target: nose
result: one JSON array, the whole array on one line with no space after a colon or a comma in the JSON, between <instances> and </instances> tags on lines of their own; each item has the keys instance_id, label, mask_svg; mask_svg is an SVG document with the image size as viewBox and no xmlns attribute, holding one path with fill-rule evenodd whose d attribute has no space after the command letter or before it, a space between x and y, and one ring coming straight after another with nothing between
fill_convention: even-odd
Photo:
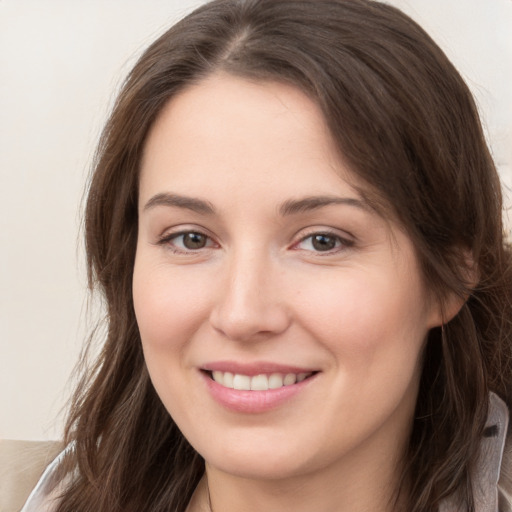
<instances>
[{"instance_id":1,"label":"nose","mask_svg":"<svg viewBox=\"0 0 512 512\"><path fill-rule=\"evenodd\" d=\"M268 338L282 333L289 327L291 319L281 284L278 278L279 271L269 258L255 254L239 254L226 261L226 266L223 273L216 302L211 311L210 321L212 326L225 337L237 341L249 341Z\"/></svg>"}]
</instances>

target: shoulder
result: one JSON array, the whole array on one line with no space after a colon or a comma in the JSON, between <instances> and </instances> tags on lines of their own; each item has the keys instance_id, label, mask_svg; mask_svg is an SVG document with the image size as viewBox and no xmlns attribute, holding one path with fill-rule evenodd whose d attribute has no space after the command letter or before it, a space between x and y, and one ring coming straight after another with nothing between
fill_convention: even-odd
<instances>
[{"instance_id":1,"label":"shoulder","mask_svg":"<svg viewBox=\"0 0 512 512\"><path fill-rule=\"evenodd\" d=\"M484 441L488 444L487 454L497 463L496 476L485 475L497 483L498 507L499 512L512 512L512 436L510 432L509 411L508 406L499 398L495 395L491 393L490 400L490 410L487 428L487 440Z\"/></svg>"},{"instance_id":2,"label":"shoulder","mask_svg":"<svg viewBox=\"0 0 512 512\"><path fill-rule=\"evenodd\" d=\"M489 411L483 437L480 443L479 456L471 477L475 507L475 512L512 512L512 438L508 435L509 413L507 405L494 393L489 394ZM464 512L468 508L460 503L464 502L455 494L450 496L442 502L439 508L439 512Z\"/></svg>"},{"instance_id":3,"label":"shoulder","mask_svg":"<svg viewBox=\"0 0 512 512\"><path fill-rule=\"evenodd\" d=\"M500 512L512 512L512 436L509 435L506 442L503 457L498 487L499 491L499 500L500 506L499 508Z\"/></svg>"},{"instance_id":4,"label":"shoulder","mask_svg":"<svg viewBox=\"0 0 512 512\"><path fill-rule=\"evenodd\" d=\"M5 512L19 512L33 489L48 466L63 449L62 443L51 441L45 442L0 440L0 511Z\"/></svg>"}]
</instances>

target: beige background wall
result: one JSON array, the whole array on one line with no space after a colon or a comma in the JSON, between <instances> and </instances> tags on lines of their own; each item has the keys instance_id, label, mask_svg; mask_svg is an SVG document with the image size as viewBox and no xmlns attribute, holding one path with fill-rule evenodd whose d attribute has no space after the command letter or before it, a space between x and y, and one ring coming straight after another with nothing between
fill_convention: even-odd
<instances>
[{"instance_id":1,"label":"beige background wall","mask_svg":"<svg viewBox=\"0 0 512 512\"><path fill-rule=\"evenodd\" d=\"M197 0L0 0L0 438L51 439L61 436L62 420L57 414L64 404L70 388L68 378L92 321L86 310L86 296L82 249L79 242L80 202L95 143L117 87L140 51L170 24L201 2ZM512 0L393 0L423 25L441 45L463 73L476 94L504 183L512 187L512 28Z\"/></svg>"}]
</instances>

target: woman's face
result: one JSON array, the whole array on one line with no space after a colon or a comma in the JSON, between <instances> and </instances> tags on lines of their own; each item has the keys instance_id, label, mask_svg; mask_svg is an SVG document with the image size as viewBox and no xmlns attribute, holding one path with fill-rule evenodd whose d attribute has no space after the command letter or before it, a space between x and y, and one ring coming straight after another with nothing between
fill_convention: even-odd
<instances>
[{"instance_id":1,"label":"woman's face","mask_svg":"<svg viewBox=\"0 0 512 512\"><path fill-rule=\"evenodd\" d=\"M430 300L422 280L411 240L393 221L382 219L351 185L356 178L337 155L318 107L297 89L277 83L256 83L218 74L182 92L165 107L149 135L141 168L138 241L133 281L135 309L148 369L161 400L185 436L213 469L252 478L280 478L343 467L355 472L366 463L387 464L404 446L411 424L417 393L422 350L428 329L441 323L438 306Z\"/></svg>"}]
</instances>

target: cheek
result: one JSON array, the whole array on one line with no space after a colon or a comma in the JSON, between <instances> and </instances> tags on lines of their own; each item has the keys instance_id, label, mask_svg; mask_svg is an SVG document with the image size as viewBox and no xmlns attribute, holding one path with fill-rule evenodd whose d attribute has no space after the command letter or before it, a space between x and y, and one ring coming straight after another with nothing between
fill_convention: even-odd
<instances>
[{"instance_id":1,"label":"cheek","mask_svg":"<svg viewBox=\"0 0 512 512\"><path fill-rule=\"evenodd\" d=\"M208 290L200 276L195 275L191 272L175 271L158 265L154 266L146 265L142 262L135 265L133 281L133 294L135 313L141 336L143 345L158 350L165 350L183 344L201 324L204 319L209 299Z\"/></svg>"},{"instance_id":2,"label":"cheek","mask_svg":"<svg viewBox=\"0 0 512 512\"><path fill-rule=\"evenodd\" d=\"M400 274L387 272L387 274L361 274L355 273L349 277L343 275L338 285L333 278L318 286L315 282L316 290L307 290L307 284L304 283L300 307L299 322L333 355L336 362L348 372L367 374L377 367L409 368L414 371L428 331L428 312L422 287L415 278L409 279L405 276L399 279Z\"/></svg>"},{"instance_id":3,"label":"cheek","mask_svg":"<svg viewBox=\"0 0 512 512\"><path fill-rule=\"evenodd\" d=\"M423 290L412 280L405 280L406 285L396 284L396 276L381 276L376 275L363 278L346 279L338 286L332 281L321 288L324 293L316 294L317 300L303 301L301 321L303 326L330 354L335 369L331 386L330 409L337 422L353 425L353 433L366 429L370 431L387 418L405 399L409 409L413 408L420 374L421 355L428 330ZM349 422L345 416L346 411L351 411Z\"/></svg>"},{"instance_id":4,"label":"cheek","mask_svg":"<svg viewBox=\"0 0 512 512\"><path fill-rule=\"evenodd\" d=\"M185 371L190 369L191 363L188 358L188 347L196 332L204 325L205 311L208 298L204 293L199 279L195 279L182 270L173 271L167 266L146 264L142 258L135 264L133 280L133 294L135 313L141 339L144 356L151 380L164 405L176 422L182 423L188 421L190 395L195 389L187 379L191 378L191 372Z\"/></svg>"}]
</instances>

